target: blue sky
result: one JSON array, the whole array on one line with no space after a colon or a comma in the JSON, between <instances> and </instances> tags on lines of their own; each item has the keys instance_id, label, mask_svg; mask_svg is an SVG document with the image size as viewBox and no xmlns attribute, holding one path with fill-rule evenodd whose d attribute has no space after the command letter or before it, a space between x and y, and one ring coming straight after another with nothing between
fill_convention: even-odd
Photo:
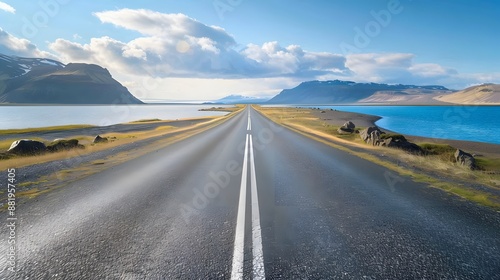
<instances>
[{"instance_id":1,"label":"blue sky","mask_svg":"<svg viewBox=\"0 0 500 280\"><path fill-rule=\"evenodd\" d=\"M302 81L336 79L372 82L425 84L438 84L457 89L485 82L500 83L499 57L500 1L430 0L287 1L283 0L210 0L191 1L169 0L124 1L28 0L0 0L0 52L20 56L43 56L57 59L65 63L74 62L97 63L106 68L135 94L144 99L185 99L208 100L236 93L251 95L272 95L282 89L295 86Z\"/></svg>"}]
</instances>

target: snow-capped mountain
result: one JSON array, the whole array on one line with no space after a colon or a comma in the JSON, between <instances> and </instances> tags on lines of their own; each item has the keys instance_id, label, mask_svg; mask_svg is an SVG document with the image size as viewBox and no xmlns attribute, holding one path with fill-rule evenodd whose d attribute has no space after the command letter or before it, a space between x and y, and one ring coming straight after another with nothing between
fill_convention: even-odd
<instances>
[{"instance_id":1,"label":"snow-capped mountain","mask_svg":"<svg viewBox=\"0 0 500 280\"><path fill-rule=\"evenodd\" d=\"M0 54L0 103L21 103L44 104L138 104L143 103L136 98L124 87L112 77L108 70L97 65L77 63L64 64L54 60L42 58L24 58Z\"/></svg>"}]
</instances>

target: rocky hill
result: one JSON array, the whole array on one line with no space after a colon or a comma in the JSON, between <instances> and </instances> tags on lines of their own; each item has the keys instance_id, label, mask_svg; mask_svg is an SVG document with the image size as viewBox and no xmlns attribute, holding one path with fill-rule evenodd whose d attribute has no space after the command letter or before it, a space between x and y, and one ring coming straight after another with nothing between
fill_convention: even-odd
<instances>
[{"instance_id":1,"label":"rocky hill","mask_svg":"<svg viewBox=\"0 0 500 280\"><path fill-rule=\"evenodd\" d=\"M31 104L143 104L140 100L136 98L123 86L111 77L109 71L97 65L76 63L65 65L55 60L35 58L23 58L4 55L0 54L0 103Z\"/></svg>"},{"instance_id":2,"label":"rocky hill","mask_svg":"<svg viewBox=\"0 0 500 280\"><path fill-rule=\"evenodd\" d=\"M500 105L500 85L496 84L484 84L482 85L474 86L452 94L439 96L434 98L439 101L457 104L482 105Z\"/></svg>"},{"instance_id":3,"label":"rocky hill","mask_svg":"<svg viewBox=\"0 0 500 280\"><path fill-rule=\"evenodd\" d=\"M304 82L292 89L285 89L267 103L280 104L338 104L363 103L388 103L401 102L404 100L409 100L419 97L425 99L432 100L432 97L438 94L448 94L453 92L446 88L441 86L392 85L373 83L358 83L350 81L343 81L336 80L332 81L316 81Z\"/></svg>"}]
</instances>

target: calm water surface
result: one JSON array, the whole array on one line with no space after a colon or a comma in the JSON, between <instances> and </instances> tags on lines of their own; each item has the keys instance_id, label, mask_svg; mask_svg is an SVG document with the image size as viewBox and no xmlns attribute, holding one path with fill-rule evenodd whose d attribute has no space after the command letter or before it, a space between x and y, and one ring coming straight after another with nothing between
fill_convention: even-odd
<instances>
[{"instance_id":1,"label":"calm water surface","mask_svg":"<svg viewBox=\"0 0 500 280\"><path fill-rule=\"evenodd\" d=\"M307 106L310 107L319 107L323 109L333 109L344 111L375 115L383 118L375 123L380 127L403 134L435 138L461 140L473 141L500 144L500 106L316 106ZM305 106L296 105L300 107Z\"/></svg>"},{"instance_id":2,"label":"calm water surface","mask_svg":"<svg viewBox=\"0 0 500 280\"><path fill-rule=\"evenodd\" d=\"M200 111L198 109L214 107L211 105L117 105L115 106L0 106L0 129L15 129L63 125L76 124L85 124L102 126L139 120L144 119L157 119L172 120L184 118L207 116L215 116L227 114L226 112Z\"/></svg>"}]
</instances>

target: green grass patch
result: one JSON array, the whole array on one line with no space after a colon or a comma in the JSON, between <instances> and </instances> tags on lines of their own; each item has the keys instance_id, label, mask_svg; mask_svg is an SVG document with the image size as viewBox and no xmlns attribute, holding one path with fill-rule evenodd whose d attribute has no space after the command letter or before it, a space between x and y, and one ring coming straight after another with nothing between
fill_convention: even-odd
<instances>
[{"instance_id":1,"label":"green grass patch","mask_svg":"<svg viewBox=\"0 0 500 280\"><path fill-rule=\"evenodd\" d=\"M454 154L456 150L457 149L447 144L422 143L418 144L422 149L424 151L424 155L429 156L434 156L443 161L448 162L455 162L455 159Z\"/></svg>"},{"instance_id":2,"label":"green grass patch","mask_svg":"<svg viewBox=\"0 0 500 280\"><path fill-rule=\"evenodd\" d=\"M491 171L500 172L500 158L494 158L480 157L476 157L475 160L476 160L476 164L480 170Z\"/></svg>"},{"instance_id":3,"label":"green grass patch","mask_svg":"<svg viewBox=\"0 0 500 280\"><path fill-rule=\"evenodd\" d=\"M63 126L56 126L46 127L36 128L14 129L0 130L0 135L18 134L33 133L45 132L54 131L61 131L77 129L95 127L91 125L65 125Z\"/></svg>"},{"instance_id":4,"label":"green grass patch","mask_svg":"<svg viewBox=\"0 0 500 280\"><path fill-rule=\"evenodd\" d=\"M447 144L442 144L424 143L420 143L422 144L418 144L424 151L427 155L438 155L451 153L454 154L456 150L457 149Z\"/></svg>"}]
</instances>

